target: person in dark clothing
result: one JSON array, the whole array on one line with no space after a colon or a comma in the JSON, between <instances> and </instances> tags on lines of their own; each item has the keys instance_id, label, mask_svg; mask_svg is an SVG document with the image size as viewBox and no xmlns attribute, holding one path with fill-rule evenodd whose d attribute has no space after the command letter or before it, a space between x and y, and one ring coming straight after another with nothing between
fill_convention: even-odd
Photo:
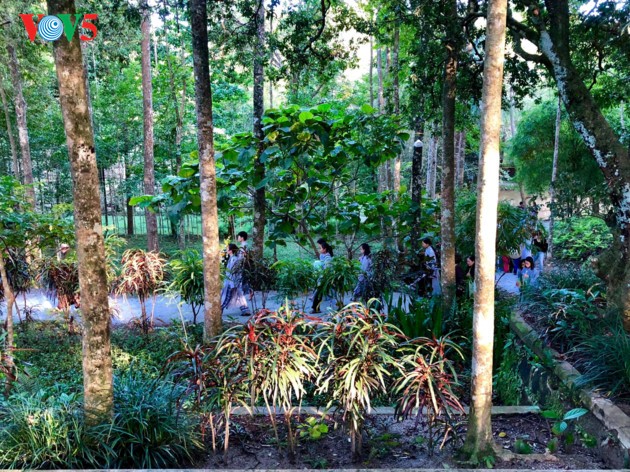
<instances>
[{"instance_id":1,"label":"person in dark clothing","mask_svg":"<svg viewBox=\"0 0 630 472\"><path fill-rule=\"evenodd\" d=\"M548 251L548 243L546 239L543 234L539 230L533 234L533 244L537 251L536 255L535 264L539 271L542 272L547 251Z\"/></svg>"},{"instance_id":2,"label":"person in dark clothing","mask_svg":"<svg viewBox=\"0 0 630 472\"><path fill-rule=\"evenodd\" d=\"M466 281L467 279L469 297L473 295L475 290L475 255L469 255L466 259L466 263L467 267L465 275Z\"/></svg>"},{"instance_id":3,"label":"person in dark clothing","mask_svg":"<svg viewBox=\"0 0 630 472\"><path fill-rule=\"evenodd\" d=\"M462 256L459 254L455 254L455 260L456 266L455 264L456 286L456 294L458 298L465 294L465 274L463 269L461 266L462 260Z\"/></svg>"}]
</instances>

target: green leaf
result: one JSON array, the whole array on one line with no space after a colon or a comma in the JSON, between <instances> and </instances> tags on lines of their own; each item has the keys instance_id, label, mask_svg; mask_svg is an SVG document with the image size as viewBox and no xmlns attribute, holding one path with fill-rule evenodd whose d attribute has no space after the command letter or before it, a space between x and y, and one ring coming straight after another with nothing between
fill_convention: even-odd
<instances>
[{"instance_id":1,"label":"green leaf","mask_svg":"<svg viewBox=\"0 0 630 472\"><path fill-rule=\"evenodd\" d=\"M568 425L565 421L561 421L554 424L551 430L553 434L558 436L563 434L567 429Z\"/></svg>"},{"instance_id":2,"label":"green leaf","mask_svg":"<svg viewBox=\"0 0 630 472\"><path fill-rule=\"evenodd\" d=\"M309 111L304 111L299 114L299 120L303 123L304 123L308 120L312 119L315 116Z\"/></svg>"},{"instance_id":3,"label":"green leaf","mask_svg":"<svg viewBox=\"0 0 630 472\"><path fill-rule=\"evenodd\" d=\"M588 410L583 408L577 408L569 411L564 415L563 419L566 421L575 419L579 418L584 415L588 412Z\"/></svg>"},{"instance_id":4,"label":"green leaf","mask_svg":"<svg viewBox=\"0 0 630 472\"><path fill-rule=\"evenodd\" d=\"M366 114L372 114L376 112L376 109L369 105L369 104L365 104L361 107L361 111Z\"/></svg>"}]
</instances>

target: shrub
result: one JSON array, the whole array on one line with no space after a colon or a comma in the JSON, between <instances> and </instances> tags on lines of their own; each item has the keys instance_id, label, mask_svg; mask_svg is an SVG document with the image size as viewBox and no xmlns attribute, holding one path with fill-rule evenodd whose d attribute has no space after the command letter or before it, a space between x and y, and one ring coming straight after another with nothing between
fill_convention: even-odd
<instances>
[{"instance_id":1,"label":"shrub","mask_svg":"<svg viewBox=\"0 0 630 472\"><path fill-rule=\"evenodd\" d=\"M172 279L166 289L167 293L181 297L181 300L189 304L191 307L193 315L193 323L196 323L198 313L204 301L203 259L199 252L195 249L190 248L177 253L177 257L169 261L168 265L172 275Z\"/></svg>"},{"instance_id":2,"label":"shrub","mask_svg":"<svg viewBox=\"0 0 630 472\"><path fill-rule=\"evenodd\" d=\"M571 260L584 261L589 257L599 253L611 245L613 238L611 231L602 219L594 217L584 217L582 218L573 218L558 222L554 234L554 253L558 258Z\"/></svg>"},{"instance_id":3,"label":"shrub","mask_svg":"<svg viewBox=\"0 0 630 472\"><path fill-rule=\"evenodd\" d=\"M387 308L388 318L389 322L396 326L410 339L421 337L439 337L442 335L444 326L443 320L442 301L440 297L415 299L401 295L394 303L394 296L391 291L384 296L384 301Z\"/></svg>"},{"instance_id":4,"label":"shrub","mask_svg":"<svg viewBox=\"0 0 630 472\"><path fill-rule=\"evenodd\" d=\"M272 266L277 270L277 289L281 297L294 301L300 297L304 297L315 288L317 281L317 274L313 262L307 259L295 259L279 261ZM306 304L306 299L301 303L301 308L304 309Z\"/></svg>"},{"instance_id":5,"label":"shrub","mask_svg":"<svg viewBox=\"0 0 630 472\"><path fill-rule=\"evenodd\" d=\"M578 363L578 368L583 373L576 384L580 385L588 384L606 391L614 396L619 395L630 398L630 336L625 331L618 315L612 314L604 323L601 332L585 336L575 349L581 359Z\"/></svg>"},{"instance_id":6,"label":"shrub","mask_svg":"<svg viewBox=\"0 0 630 472\"><path fill-rule=\"evenodd\" d=\"M76 394L70 395L54 388L35 392L23 391L15 393L0 405L0 466L4 468L58 468L69 469L92 468L157 468L174 467L190 461L202 448L194 422L188 415L173 412L174 398L177 392L169 382L149 382L138 376L125 376L117 379L115 391L115 414L112 421L95 426L87 426L84 422L80 396Z\"/></svg>"},{"instance_id":7,"label":"shrub","mask_svg":"<svg viewBox=\"0 0 630 472\"><path fill-rule=\"evenodd\" d=\"M324 294L333 293L336 299L337 308L342 308L344 305L345 295L353 290L357 283L360 270L358 262L353 260L349 260L343 257L335 257L326 268L321 275L320 282L320 288Z\"/></svg>"}]
</instances>

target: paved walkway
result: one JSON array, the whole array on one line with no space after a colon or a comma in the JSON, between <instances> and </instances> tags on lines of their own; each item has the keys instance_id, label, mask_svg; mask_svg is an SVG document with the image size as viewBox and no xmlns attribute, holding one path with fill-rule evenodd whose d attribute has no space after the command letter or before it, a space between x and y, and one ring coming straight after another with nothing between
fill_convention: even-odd
<instances>
[{"instance_id":1,"label":"paved walkway","mask_svg":"<svg viewBox=\"0 0 630 472\"><path fill-rule=\"evenodd\" d=\"M147 313L153 313L157 324L165 324L182 320L189 321L194 320L190 305L181 302L180 298L170 298L159 294L154 300L147 301ZM18 297L17 303L22 319L25 305L30 310L34 319L39 320L45 320L60 316L56 314L55 303L48 298L42 290L33 290L25 296ZM141 311L139 300L135 297L110 296L110 304L113 314L113 323L119 325L126 324L135 319L139 319ZM512 294L518 294L519 290L516 286L517 277L512 274L504 274L500 271L497 275L498 288ZM276 310L285 302L276 292L272 292L268 295L265 305L269 310ZM246 320L241 315L238 306L225 310L223 317L225 321ZM334 310L335 302L331 300L322 301L320 316L324 318ZM254 299L250 301L250 309L254 311L263 307L262 295L257 292ZM311 311L312 302L309 297L302 297L297 300L299 308L303 307L307 313ZM396 293L394 297L394 303L397 303L402 294ZM6 313L6 307L4 301L0 306L2 313ZM201 312L197 317L197 322L201 322L203 316ZM14 313L15 322L19 321L18 313ZM346 296L345 303L351 303L350 298Z\"/></svg>"}]
</instances>

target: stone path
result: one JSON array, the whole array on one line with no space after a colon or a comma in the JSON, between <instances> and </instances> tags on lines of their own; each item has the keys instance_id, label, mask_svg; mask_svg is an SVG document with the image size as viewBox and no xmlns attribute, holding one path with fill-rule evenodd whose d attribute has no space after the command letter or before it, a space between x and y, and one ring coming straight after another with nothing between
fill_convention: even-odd
<instances>
[{"instance_id":1,"label":"stone path","mask_svg":"<svg viewBox=\"0 0 630 472\"><path fill-rule=\"evenodd\" d=\"M147 310L149 314L153 313L157 324L167 324L172 322L189 321L194 320L190 305L181 302L180 298L170 298L159 294L155 299L147 301ZM22 319L25 305L31 310L33 318L37 320L44 320L53 318L60 315L55 314L55 303L46 297L45 293L41 290L31 290L26 297L20 296L17 302ZM139 300L135 297L110 296L110 304L113 314L113 324L118 325L126 324L135 319L139 319L141 311ZM519 290L516 286L517 277L512 274L504 274L500 271L497 275L498 288L511 294L518 294ZM276 310L286 301L281 299L277 293L273 292L268 295L265 308ZM241 316L238 307L231 307L224 312L224 321L238 321L248 319ZM317 315L324 318L333 311L335 304L333 300L324 300L321 307L322 315ZM263 307L261 293L256 293L254 300L250 300L250 309L254 311ZM310 312L312 303L309 297L302 297L297 300L299 307L305 306L305 312ZM6 314L6 307L4 303L0 303L0 310ZM398 302L401 294L396 293L394 297L394 303ZM201 322L203 316L201 312L197 317L197 322ZM346 296L345 303L351 303L350 298ZM20 320L16 312L14 316L16 322Z\"/></svg>"}]
</instances>

